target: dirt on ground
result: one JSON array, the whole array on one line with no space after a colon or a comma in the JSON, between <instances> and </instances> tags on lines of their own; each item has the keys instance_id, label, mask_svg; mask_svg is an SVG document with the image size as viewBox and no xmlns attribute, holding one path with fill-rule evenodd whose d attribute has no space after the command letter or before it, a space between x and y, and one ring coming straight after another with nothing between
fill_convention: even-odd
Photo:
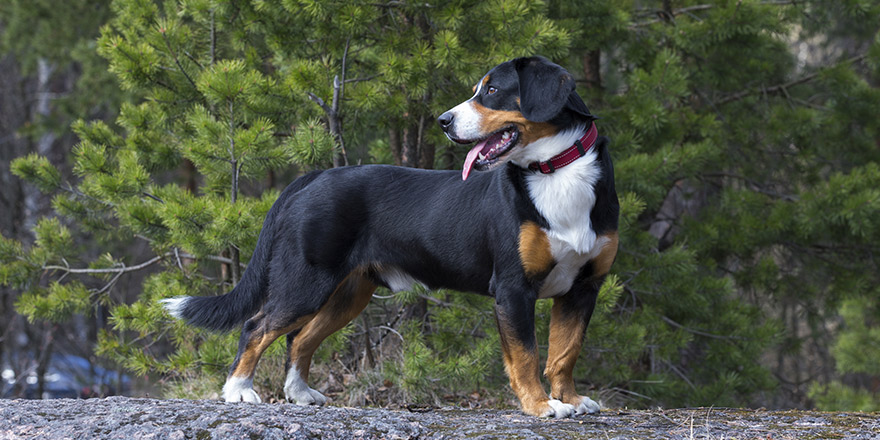
<instances>
[{"instance_id":1,"label":"dirt on ground","mask_svg":"<svg viewBox=\"0 0 880 440\"><path fill-rule=\"evenodd\" d=\"M599 414L568 419L543 419L527 416L517 411L449 408L423 408L407 410L331 407L304 407L291 404L234 404L205 400L163 400L140 398L112 397L103 399L71 400L0 400L0 439L198 439L462 439L801 439L880 439L880 414L832 412L755 410L720 408L697 408L662 410L606 409Z\"/></svg>"}]
</instances>

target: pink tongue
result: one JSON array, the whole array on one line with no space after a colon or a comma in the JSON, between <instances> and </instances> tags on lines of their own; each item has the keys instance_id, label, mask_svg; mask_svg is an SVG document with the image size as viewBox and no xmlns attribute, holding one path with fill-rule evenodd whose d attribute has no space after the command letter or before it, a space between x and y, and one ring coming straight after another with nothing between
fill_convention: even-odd
<instances>
[{"instance_id":1,"label":"pink tongue","mask_svg":"<svg viewBox=\"0 0 880 440\"><path fill-rule=\"evenodd\" d=\"M465 160L462 172L462 180L465 181L468 177L479 154L488 142L488 139L482 141L477 143L468 153Z\"/></svg>"}]
</instances>

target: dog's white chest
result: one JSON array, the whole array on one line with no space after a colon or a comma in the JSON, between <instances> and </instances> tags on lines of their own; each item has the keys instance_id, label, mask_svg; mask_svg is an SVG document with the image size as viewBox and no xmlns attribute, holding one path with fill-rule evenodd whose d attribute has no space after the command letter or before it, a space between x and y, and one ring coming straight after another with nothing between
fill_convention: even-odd
<instances>
[{"instance_id":1,"label":"dog's white chest","mask_svg":"<svg viewBox=\"0 0 880 440\"><path fill-rule=\"evenodd\" d=\"M550 244L550 250L556 264L545 279L539 292L539 298L548 298L568 293L581 268L589 261L599 255L603 247L608 241L606 237L598 238L591 225L590 214L595 203L595 195L594 186L601 176L601 172L596 161L596 151L592 151L568 166L548 175L536 174L527 177L529 193L536 207L549 224L549 228L544 229Z\"/></svg>"},{"instance_id":2,"label":"dog's white chest","mask_svg":"<svg viewBox=\"0 0 880 440\"><path fill-rule=\"evenodd\" d=\"M606 236L594 240L593 245L587 253L580 253L574 250L569 243L550 237L551 253L557 263L545 279L539 291L538 298L549 298L567 293L571 288L581 268L588 262L599 255L602 249L609 240Z\"/></svg>"}]
</instances>

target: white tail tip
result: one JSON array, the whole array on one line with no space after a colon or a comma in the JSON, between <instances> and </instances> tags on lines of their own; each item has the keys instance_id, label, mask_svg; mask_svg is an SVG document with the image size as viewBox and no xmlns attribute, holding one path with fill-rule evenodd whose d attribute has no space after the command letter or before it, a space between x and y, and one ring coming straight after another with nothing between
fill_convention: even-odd
<instances>
[{"instance_id":1,"label":"white tail tip","mask_svg":"<svg viewBox=\"0 0 880 440\"><path fill-rule=\"evenodd\" d=\"M167 312L174 317L179 319L183 319L182 313L186 305L186 303L189 298L187 297L177 297L173 298L163 299L160 301Z\"/></svg>"}]
</instances>

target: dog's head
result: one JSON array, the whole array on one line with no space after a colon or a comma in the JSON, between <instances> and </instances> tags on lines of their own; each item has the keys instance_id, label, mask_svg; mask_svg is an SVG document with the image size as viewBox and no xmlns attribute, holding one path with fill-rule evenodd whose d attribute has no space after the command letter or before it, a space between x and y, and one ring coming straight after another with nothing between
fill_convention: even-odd
<instances>
[{"instance_id":1,"label":"dog's head","mask_svg":"<svg viewBox=\"0 0 880 440\"><path fill-rule=\"evenodd\" d=\"M493 168L513 158L524 155L530 146L543 139L554 136L564 130L587 124L595 119L575 90L575 81L571 74L561 67L542 57L516 58L501 64L489 71L474 87L474 94L471 98L442 114L437 120L449 139L458 143L466 144L476 142L466 158L462 175L464 181L473 169L481 171Z\"/></svg>"}]
</instances>

